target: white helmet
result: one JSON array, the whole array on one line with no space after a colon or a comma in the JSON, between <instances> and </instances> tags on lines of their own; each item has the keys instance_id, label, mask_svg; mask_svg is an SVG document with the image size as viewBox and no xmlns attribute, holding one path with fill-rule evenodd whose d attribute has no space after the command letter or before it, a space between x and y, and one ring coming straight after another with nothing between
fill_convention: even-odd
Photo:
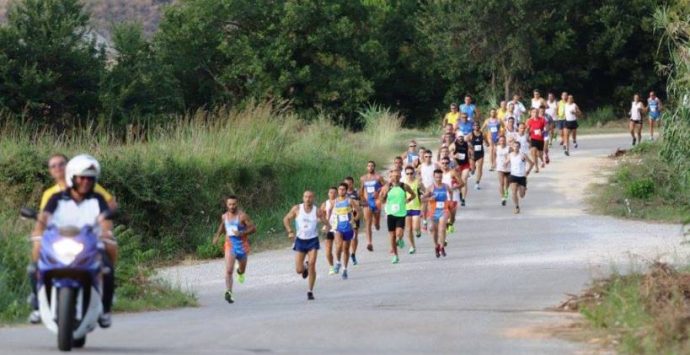
<instances>
[{"instance_id":1,"label":"white helmet","mask_svg":"<svg viewBox=\"0 0 690 355\"><path fill-rule=\"evenodd\" d=\"M73 187L75 177L80 176L93 177L98 180L101 170L99 162L93 157L87 154L80 154L69 160L66 166L66 182L69 188Z\"/></svg>"}]
</instances>

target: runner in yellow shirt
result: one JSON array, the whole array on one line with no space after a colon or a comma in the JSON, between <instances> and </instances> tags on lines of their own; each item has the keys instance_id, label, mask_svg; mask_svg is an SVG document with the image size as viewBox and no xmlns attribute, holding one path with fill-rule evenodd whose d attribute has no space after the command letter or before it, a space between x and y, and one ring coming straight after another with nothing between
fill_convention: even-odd
<instances>
[{"instance_id":1,"label":"runner in yellow shirt","mask_svg":"<svg viewBox=\"0 0 690 355\"><path fill-rule=\"evenodd\" d=\"M557 115L555 123L556 123L556 129L553 134L559 136L559 144L565 148L564 143L564 137L566 109L568 93L563 91L561 95L561 100L557 104Z\"/></svg>"},{"instance_id":2,"label":"runner in yellow shirt","mask_svg":"<svg viewBox=\"0 0 690 355\"><path fill-rule=\"evenodd\" d=\"M63 191L66 189L65 168L68 158L62 154L53 154L50 158L48 162L49 173L54 180L55 184L43 192L40 204L40 210L44 209L49 199L55 194ZM113 195L103 188L99 183L95 185L94 192L101 195L108 204L111 210L115 210L117 207L117 203Z\"/></svg>"},{"instance_id":3,"label":"runner in yellow shirt","mask_svg":"<svg viewBox=\"0 0 690 355\"><path fill-rule=\"evenodd\" d=\"M443 122L443 126L441 127L446 127L447 124L452 124L453 126L453 131L454 133L457 129L457 124L459 117L460 113L459 112L457 103L453 103L449 106L451 111L447 113L444 117Z\"/></svg>"}]
</instances>

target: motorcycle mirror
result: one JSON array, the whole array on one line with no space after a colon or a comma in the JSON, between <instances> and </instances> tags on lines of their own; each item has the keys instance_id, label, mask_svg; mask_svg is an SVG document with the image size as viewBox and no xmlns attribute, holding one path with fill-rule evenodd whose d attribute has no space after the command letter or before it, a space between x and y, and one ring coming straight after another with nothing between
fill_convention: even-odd
<instances>
[{"instance_id":1,"label":"motorcycle mirror","mask_svg":"<svg viewBox=\"0 0 690 355\"><path fill-rule=\"evenodd\" d=\"M38 214L37 211L31 208L26 207L22 207L20 211L20 216L25 219L30 219L34 220L37 219Z\"/></svg>"}]
</instances>

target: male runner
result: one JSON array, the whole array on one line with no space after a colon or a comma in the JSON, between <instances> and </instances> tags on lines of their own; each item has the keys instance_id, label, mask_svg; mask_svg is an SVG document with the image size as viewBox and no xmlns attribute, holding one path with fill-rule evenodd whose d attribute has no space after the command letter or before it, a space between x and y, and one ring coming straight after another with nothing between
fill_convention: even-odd
<instances>
[{"instance_id":1,"label":"male runner","mask_svg":"<svg viewBox=\"0 0 690 355\"><path fill-rule=\"evenodd\" d=\"M499 194L501 197L501 205L504 206L506 205L506 201L508 197L510 168L506 166L505 162L507 161L510 148L507 144L506 137L504 136L500 136L498 142L497 147L495 152L497 168L496 167L499 184Z\"/></svg>"},{"instance_id":2,"label":"male runner","mask_svg":"<svg viewBox=\"0 0 690 355\"><path fill-rule=\"evenodd\" d=\"M417 144L415 140L411 140L408 145L408 150L400 156L405 166L409 165L416 166L419 162L420 157L420 153L417 149Z\"/></svg>"},{"instance_id":3,"label":"male runner","mask_svg":"<svg viewBox=\"0 0 690 355\"><path fill-rule=\"evenodd\" d=\"M451 103L450 108L450 112L449 112L444 116L442 125L445 127L447 125L452 125L454 131L459 117L459 114L458 107L457 103Z\"/></svg>"},{"instance_id":4,"label":"male runner","mask_svg":"<svg viewBox=\"0 0 690 355\"><path fill-rule=\"evenodd\" d=\"M294 244L293 249L296 253L295 264L296 272L304 278L309 278L308 283L307 300L314 300L313 292L316 278L316 269L317 253L320 247L319 243L318 226L319 221L328 229L330 229L330 224L325 213L314 205L314 193L308 190L303 193L303 203L298 205L293 206L283 219L283 223L289 238L294 240ZM294 222L297 232L292 229L291 222Z\"/></svg>"},{"instance_id":5,"label":"male runner","mask_svg":"<svg viewBox=\"0 0 690 355\"><path fill-rule=\"evenodd\" d=\"M342 182L338 187L338 193L332 213L336 215L336 227L335 231L336 239L336 259L335 272L338 273L343 266L342 279L344 280L348 279L348 275L347 268L349 263L351 242L354 237L354 227L355 221L359 218L358 211L358 203L347 196L348 185Z\"/></svg>"},{"instance_id":6,"label":"male runner","mask_svg":"<svg viewBox=\"0 0 690 355\"><path fill-rule=\"evenodd\" d=\"M460 204L464 207L466 205L466 201L468 190L468 179L471 170L474 170L474 151L473 146L466 141L463 136L459 136L454 145L450 145L450 151L457 165L457 170L461 178L459 182L461 186L461 193L459 197ZM452 210L450 217L451 222L449 226L453 227L454 217Z\"/></svg>"},{"instance_id":7,"label":"male runner","mask_svg":"<svg viewBox=\"0 0 690 355\"><path fill-rule=\"evenodd\" d=\"M538 109L546 106L546 102L545 101L541 96L539 91L534 89L533 93L533 97L531 100L531 109Z\"/></svg>"},{"instance_id":8,"label":"male runner","mask_svg":"<svg viewBox=\"0 0 690 355\"><path fill-rule=\"evenodd\" d=\"M429 211L427 216L430 220L432 237L434 244L436 256L438 259L441 255L446 256L445 248L446 242L446 225L449 215L448 210L453 197L449 186L442 182L444 172L440 169L436 169L433 173L434 178L434 182L426 187L427 191L424 195L424 199L428 205L427 210Z\"/></svg>"},{"instance_id":9,"label":"male runner","mask_svg":"<svg viewBox=\"0 0 690 355\"><path fill-rule=\"evenodd\" d=\"M376 173L376 163L370 160L367 164L367 174L363 175L360 179L361 190L360 194L361 200L367 202L362 204L364 208L365 226L365 231L367 238L367 249L371 252L373 251L372 224L375 226L376 230L380 230L380 216L381 214L379 202L379 193L384 183L384 179L380 175Z\"/></svg>"},{"instance_id":10,"label":"male runner","mask_svg":"<svg viewBox=\"0 0 690 355\"><path fill-rule=\"evenodd\" d=\"M418 195L408 185L401 182L401 175L400 171L392 169L389 173L389 181L382 189L379 197L381 204L385 206L387 217L387 222L391 246L392 263L396 265L399 261L398 252L398 247L404 248L403 236L405 225L405 219L407 215L406 205L414 199Z\"/></svg>"},{"instance_id":11,"label":"male runner","mask_svg":"<svg viewBox=\"0 0 690 355\"><path fill-rule=\"evenodd\" d=\"M466 95L464 99L464 103L460 107L460 112L466 115L468 120L468 121L473 122L479 119L480 114L475 104L473 102L472 104L472 99L470 95Z\"/></svg>"},{"instance_id":12,"label":"male runner","mask_svg":"<svg viewBox=\"0 0 690 355\"><path fill-rule=\"evenodd\" d=\"M449 216L449 220L447 224L447 232L452 233L455 231L454 224L456 218L457 206L457 202L458 200L462 201L460 191L466 182L463 182L461 177L457 170L450 167L451 159L448 157L444 157L441 161L442 179L443 183L450 187L450 190L452 194L452 199L448 206Z\"/></svg>"},{"instance_id":13,"label":"male runner","mask_svg":"<svg viewBox=\"0 0 690 355\"><path fill-rule=\"evenodd\" d=\"M357 202L359 207L357 211L357 215L361 216L360 198L359 193L354 187L354 177L349 176L344 179L344 181L348 186L347 194L349 198ZM354 228L354 237L351 243L351 258L353 265L357 265L358 263L356 256L356 252L358 247L358 236L360 225L360 219L358 218L355 223Z\"/></svg>"},{"instance_id":14,"label":"male runner","mask_svg":"<svg viewBox=\"0 0 690 355\"><path fill-rule=\"evenodd\" d=\"M237 269L238 283L245 283L245 273L250 249L248 241L248 236L256 232L256 227L248 215L238 208L238 196L232 195L227 197L225 201L227 210L221 217L221 222L213 238L213 244L216 245L221 234L225 233L226 237L224 245L225 259L226 263L225 281L226 285L225 300L229 303L234 303L232 290L233 282L233 274L236 260L239 265Z\"/></svg>"},{"instance_id":15,"label":"male runner","mask_svg":"<svg viewBox=\"0 0 690 355\"><path fill-rule=\"evenodd\" d=\"M546 103L546 109L545 114L548 122L550 122L549 131L550 138L548 141L549 146L551 146L553 141L556 137L556 124L558 108L558 103L553 93L549 92L548 97Z\"/></svg>"},{"instance_id":16,"label":"male runner","mask_svg":"<svg viewBox=\"0 0 690 355\"><path fill-rule=\"evenodd\" d=\"M326 258L329 265L329 275L335 275L336 273L334 264L333 249L333 245L335 238L335 230L337 223L336 216L333 212L337 195L337 187L330 187L328 191L328 198L320 207L321 211L326 215L329 222L330 228L324 225L322 229L325 233Z\"/></svg>"},{"instance_id":17,"label":"male runner","mask_svg":"<svg viewBox=\"0 0 690 355\"><path fill-rule=\"evenodd\" d=\"M422 206L420 197L424 191L424 187L420 179L416 175L416 171L413 167L408 165L405 169L405 176L402 181L413 190L417 196L412 200L406 204L407 215L405 221L405 227L407 230L408 237L410 244L409 254L414 254L416 251L416 246L414 236L421 238L421 226L420 219Z\"/></svg>"}]
</instances>

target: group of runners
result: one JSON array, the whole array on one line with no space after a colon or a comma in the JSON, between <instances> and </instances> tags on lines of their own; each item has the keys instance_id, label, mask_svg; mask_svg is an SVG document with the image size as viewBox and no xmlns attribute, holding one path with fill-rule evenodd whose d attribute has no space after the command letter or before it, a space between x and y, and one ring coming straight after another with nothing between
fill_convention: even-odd
<instances>
[{"instance_id":1,"label":"group of runners","mask_svg":"<svg viewBox=\"0 0 690 355\"><path fill-rule=\"evenodd\" d=\"M527 189L527 177L533 169L537 173L550 162L549 149L557 139L566 156L570 155L571 146L577 148L577 120L582 114L572 95L563 92L558 101L552 92L545 98L535 89L529 111L515 94L512 101L504 101L484 119L470 96L466 96L463 105L451 104L450 111L443 118L443 134L435 156L432 150L417 145L415 140L409 142L407 151L395 157L385 176L378 173L375 161L367 162L366 173L359 178L358 185L353 177L346 177L336 186L330 187L325 201L317 206L315 191L305 191L300 204L294 205L284 217L283 223L288 236L294 243L296 273L308 280L307 299L314 300L317 254L321 244L319 237L322 233L330 275L339 274L342 279L349 279L349 265L358 265L357 255L360 230L364 230L367 251L374 252L373 229L380 230L382 211L385 215L392 264L400 263L399 252L409 243L408 254L416 254L417 242L424 232L428 232L437 258L446 257L447 234L455 231L456 214L459 208L466 207L471 176L475 178L474 189L480 190L484 167L484 158L488 157L489 170L498 172L500 204L505 207L511 195L515 214L520 213L520 200L525 197ZM225 231L226 277L226 300L233 304L232 279L235 262L238 281L243 283L248 249L247 236L256 230L250 219L237 209L237 196L227 198L228 211L222 216L216 239Z\"/></svg>"},{"instance_id":2,"label":"group of runners","mask_svg":"<svg viewBox=\"0 0 690 355\"><path fill-rule=\"evenodd\" d=\"M629 131L632 137L632 145L642 141L641 133L643 124L643 118L646 112L648 117L649 127L649 139L654 141L654 128L659 124L662 110L662 102L656 95L654 91L650 91L647 101L647 105L644 104L639 94L634 94L630 111Z\"/></svg>"}]
</instances>

